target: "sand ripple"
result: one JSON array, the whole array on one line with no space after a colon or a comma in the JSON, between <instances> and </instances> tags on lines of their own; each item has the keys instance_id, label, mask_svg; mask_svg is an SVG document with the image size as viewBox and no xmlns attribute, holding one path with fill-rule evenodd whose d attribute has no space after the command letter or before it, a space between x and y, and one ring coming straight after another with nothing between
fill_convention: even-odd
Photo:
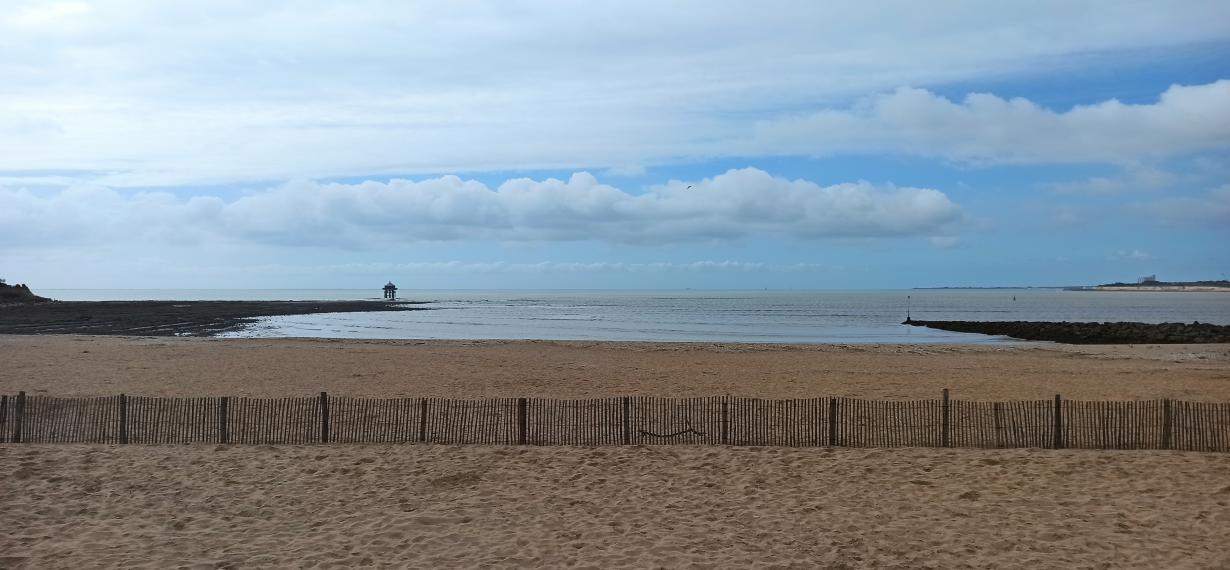
<instances>
[{"instance_id":1,"label":"sand ripple","mask_svg":"<svg viewBox=\"0 0 1230 570\"><path fill-rule=\"evenodd\" d=\"M1169 452L895 449L890 450L693 447L546 448L418 445L392 446L277 447L1 445L0 568L486 567L907 568L1230 568L1230 455Z\"/></svg>"}]
</instances>

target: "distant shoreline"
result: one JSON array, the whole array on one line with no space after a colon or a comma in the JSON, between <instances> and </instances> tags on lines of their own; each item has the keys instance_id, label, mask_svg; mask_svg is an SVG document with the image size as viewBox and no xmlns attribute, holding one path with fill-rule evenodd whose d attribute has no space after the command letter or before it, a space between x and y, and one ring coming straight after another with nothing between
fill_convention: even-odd
<instances>
[{"instance_id":1,"label":"distant shoreline","mask_svg":"<svg viewBox=\"0 0 1230 570\"><path fill-rule=\"evenodd\" d=\"M1172 284L1154 285L1110 284L1108 285L1080 286L1024 286L968 287L913 287L912 291L935 291L994 290L1026 290L1099 291L1122 292L1230 292L1230 285Z\"/></svg>"},{"instance_id":2,"label":"distant shoreline","mask_svg":"<svg viewBox=\"0 0 1230 570\"><path fill-rule=\"evenodd\" d=\"M972 290L1048 290L1081 291L1141 292L1230 292L1230 285L1189 284L1171 283L1172 284L1148 285L1122 284L1111 284L1087 286L1011 286L977 287L948 286L944 287L915 287L910 290L917 291Z\"/></svg>"},{"instance_id":3,"label":"distant shoreline","mask_svg":"<svg viewBox=\"0 0 1230 570\"><path fill-rule=\"evenodd\" d=\"M1080 288L1074 288L1070 290L1089 291L1134 292L1230 292L1230 287L1199 285L1185 285L1135 286L1099 285L1099 286Z\"/></svg>"},{"instance_id":4,"label":"distant shoreline","mask_svg":"<svg viewBox=\"0 0 1230 570\"><path fill-rule=\"evenodd\" d=\"M1059 290L1072 289L1072 287L1056 286L1002 286L986 287L946 286L944 287L915 287L911 290Z\"/></svg>"},{"instance_id":5,"label":"distant shoreline","mask_svg":"<svg viewBox=\"0 0 1230 570\"><path fill-rule=\"evenodd\" d=\"M1072 288L1072 290L1091 291L1138 292L1230 292L1230 281L1224 280L1208 280L1171 282L1148 279L1137 283L1126 283L1122 282L1108 283L1093 286Z\"/></svg>"}]
</instances>

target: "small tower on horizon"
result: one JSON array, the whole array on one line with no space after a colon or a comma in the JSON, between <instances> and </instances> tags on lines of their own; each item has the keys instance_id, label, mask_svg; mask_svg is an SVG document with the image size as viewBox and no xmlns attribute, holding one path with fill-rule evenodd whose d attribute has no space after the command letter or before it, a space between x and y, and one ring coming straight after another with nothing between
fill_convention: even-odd
<instances>
[{"instance_id":1,"label":"small tower on horizon","mask_svg":"<svg viewBox=\"0 0 1230 570\"><path fill-rule=\"evenodd\" d=\"M397 287L390 280L383 288L384 298L390 300L395 300L396 298Z\"/></svg>"}]
</instances>

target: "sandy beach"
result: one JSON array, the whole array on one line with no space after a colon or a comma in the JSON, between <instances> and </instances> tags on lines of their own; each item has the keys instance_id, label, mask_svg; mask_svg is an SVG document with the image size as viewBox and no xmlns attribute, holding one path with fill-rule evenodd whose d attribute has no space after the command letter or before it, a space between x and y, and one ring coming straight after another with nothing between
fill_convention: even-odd
<instances>
[{"instance_id":1,"label":"sandy beach","mask_svg":"<svg viewBox=\"0 0 1230 570\"><path fill-rule=\"evenodd\" d=\"M0 510L7 527L0 541L0 568L47 568L528 567L629 568L1224 568L1230 565L1230 456L1209 454L1010 450L706 448L702 447L556 448L410 446L192 447L0 446L0 477L7 491Z\"/></svg>"},{"instance_id":2,"label":"sandy beach","mask_svg":"<svg viewBox=\"0 0 1230 570\"><path fill-rule=\"evenodd\" d=\"M0 444L0 516L8 525L0 540L0 568L145 567L151 568L388 567L1140 568L1225 568L1230 562L1230 455L1157 451L676 447L552 447L407 445L259 446L117 446ZM308 394L482 397L647 395L848 396L870 398L932 398L945 386L966 399L1068 398L1230 400L1230 345L1069 347L1041 344L990 346L805 346L497 341L386 341L256 340L0 335L0 390L67 395L281 395Z\"/></svg>"},{"instance_id":3,"label":"sandy beach","mask_svg":"<svg viewBox=\"0 0 1230 570\"><path fill-rule=\"evenodd\" d=\"M626 395L687 396L729 395L772 398L839 396L890 399L934 398L947 387L955 398L977 400L1045 399L1061 393L1065 398L1116 400L1167 398L1201 401L1230 401L1230 345L1071 346L1042 343L991 345L790 345L520 341L457 341L285 339L233 339L34 335L0 335L0 391L63 395L234 396L303 396L325 391L341 396L489 398L493 397L538 397L581 398Z\"/></svg>"}]
</instances>

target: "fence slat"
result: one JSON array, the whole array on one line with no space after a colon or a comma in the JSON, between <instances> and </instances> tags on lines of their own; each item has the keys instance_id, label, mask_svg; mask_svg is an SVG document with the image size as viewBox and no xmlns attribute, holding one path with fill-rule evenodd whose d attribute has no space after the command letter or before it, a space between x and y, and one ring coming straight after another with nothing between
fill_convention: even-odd
<instances>
[{"instance_id":1,"label":"fence slat","mask_svg":"<svg viewBox=\"0 0 1230 570\"><path fill-rule=\"evenodd\" d=\"M12 441L15 443L21 443L22 441L25 406L25 402L26 396L24 391L20 391L17 396L14 413L14 429Z\"/></svg>"}]
</instances>

